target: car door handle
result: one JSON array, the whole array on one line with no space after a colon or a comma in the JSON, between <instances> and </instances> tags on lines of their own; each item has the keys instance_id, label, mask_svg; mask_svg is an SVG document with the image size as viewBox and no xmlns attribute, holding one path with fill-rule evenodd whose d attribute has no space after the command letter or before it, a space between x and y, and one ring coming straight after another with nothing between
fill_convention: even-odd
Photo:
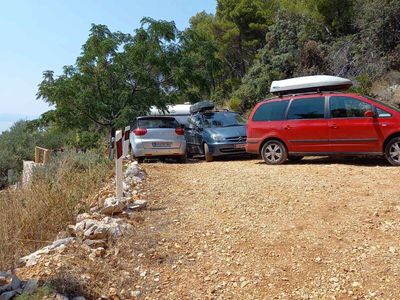
<instances>
[{"instance_id":1,"label":"car door handle","mask_svg":"<svg viewBox=\"0 0 400 300\"><path fill-rule=\"evenodd\" d=\"M336 124L332 124L331 127L333 129L338 129L339 128Z\"/></svg>"},{"instance_id":2,"label":"car door handle","mask_svg":"<svg viewBox=\"0 0 400 300\"><path fill-rule=\"evenodd\" d=\"M293 128L289 125L288 125L284 127L285 130L289 130Z\"/></svg>"}]
</instances>

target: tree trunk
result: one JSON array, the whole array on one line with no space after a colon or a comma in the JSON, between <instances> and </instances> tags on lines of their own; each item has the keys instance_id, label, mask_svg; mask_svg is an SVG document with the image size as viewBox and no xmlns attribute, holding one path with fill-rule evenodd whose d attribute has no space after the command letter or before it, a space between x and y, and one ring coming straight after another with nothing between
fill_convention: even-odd
<instances>
[{"instance_id":1,"label":"tree trunk","mask_svg":"<svg viewBox=\"0 0 400 300\"><path fill-rule=\"evenodd\" d=\"M115 136L116 130L112 125L110 128L110 132L109 149L109 159L112 160L114 159L115 153L116 151L115 146Z\"/></svg>"}]
</instances>

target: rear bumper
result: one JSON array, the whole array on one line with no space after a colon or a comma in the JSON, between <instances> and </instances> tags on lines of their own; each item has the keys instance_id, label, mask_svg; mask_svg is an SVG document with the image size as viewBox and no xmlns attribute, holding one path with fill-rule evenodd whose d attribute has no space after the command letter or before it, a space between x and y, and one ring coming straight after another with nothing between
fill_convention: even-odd
<instances>
[{"instance_id":1,"label":"rear bumper","mask_svg":"<svg viewBox=\"0 0 400 300\"><path fill-rule=\"evenodd\" d=\"M181 143L180 147L176 148L144 148L141 143L136 143L138 144L132 144L132 152L135 157L139 157L166 156L182 156L186 154L186 143Z\"/></svg>"}]
</instances>

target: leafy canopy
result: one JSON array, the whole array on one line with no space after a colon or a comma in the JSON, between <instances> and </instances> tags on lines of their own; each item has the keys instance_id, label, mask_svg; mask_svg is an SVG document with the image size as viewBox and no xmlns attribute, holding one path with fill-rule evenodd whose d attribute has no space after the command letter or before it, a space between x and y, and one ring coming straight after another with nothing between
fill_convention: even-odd
<instances>
[{"instance_id":1,"label":"leafy canopy","mask_svg":"<svg viewBox=\"0 0 400 300\"><path fill-rule=\"evenodd\" d=\"M172 75L176 64L178 48L175 42L177 35L177 30L173 22L157 21L145 17L142 21L142 26L135 31L133 35L119 32L112 32L104 25L92 25L88 39L82 48L82 52L73 66L65 66L63 74L56 77L52 71L44 72L42 81L39 86L38 97L51 104L55 105L55 118L61 125L69 128L74 127L86 127L93 125L110 128L126 125L134 117L147 111L152 104L164 108L168 101L173 103L176 91L176 84Z\"/></svg>"}]
</instances>

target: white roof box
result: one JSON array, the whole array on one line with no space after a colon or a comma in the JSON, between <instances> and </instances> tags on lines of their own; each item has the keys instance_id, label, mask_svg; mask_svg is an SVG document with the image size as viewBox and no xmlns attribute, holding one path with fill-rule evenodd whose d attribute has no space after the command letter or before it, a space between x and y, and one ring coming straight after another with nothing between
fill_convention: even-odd
<instances>
[{"instance_id":1,"label":"white roof box","mask_svg":"<svg viewBox=\"0 0 400 300\"><path fill-rule=\"evenodd\" d=\"M274 94L285 95L290 94L311 92L332 91L345 90L352 86L352 82L348 79L333 76L323 75L318 75L314 76L308 76L276 81L273 81L271 85L270 92Z\"/></svg>"},{"instance_id":2,"label":"white roof box","mask_svg":"<svg viewBox=\"0 0 400 300\"><path fill-rule=\"evenodd\" d=\"M177 105L171 105L167 106L167 110L164 112L156 107L157 106L152 106L150 109L150 115L173 115L171 116L178 115L190 115L190 104L179 104Z\"/></svg>"}]
</instances>

